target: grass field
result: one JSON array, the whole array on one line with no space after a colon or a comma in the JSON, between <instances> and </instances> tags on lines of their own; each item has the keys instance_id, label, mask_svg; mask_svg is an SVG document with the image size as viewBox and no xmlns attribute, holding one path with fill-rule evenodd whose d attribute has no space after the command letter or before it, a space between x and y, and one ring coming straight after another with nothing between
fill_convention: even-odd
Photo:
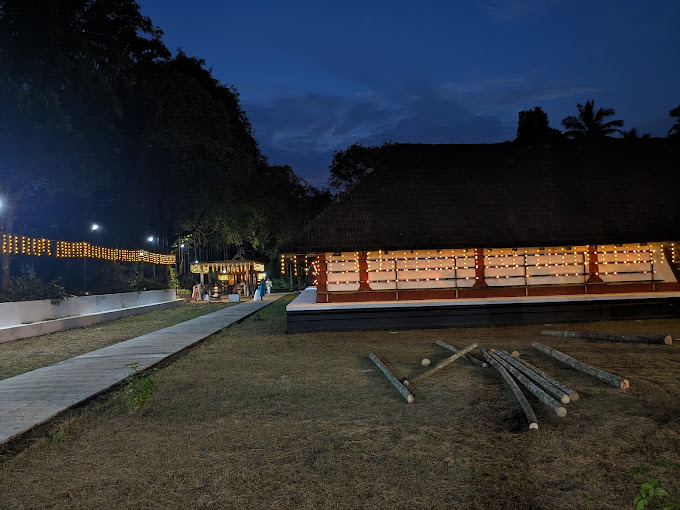
<instances>
[{"instance_id":1,"label":"grass field","mask_svg":"<svg viewBox=\"0 0 680 510\"><path fill-rule=\"evenodd\" d=\"M88 352L176 324L230 306L229 303L185 303L178 307L164 310L151 311L143 314L85 327L9 342L0 343L0 379L4 379L64 360Z\"/></svg>"},{"instance_id":2,"label":"grass field","mask_svg":"<svg viewBox=\"0 0 680 510\"><path fill-rule=\"evenodd\" d=\"M120 393L92 404L51 425L44 436L19 453L4 452L0 492L0 508L187 508L584 509L630 509L643 481L653 474L675 498L680 492L680 345L637 345L540 337L541 326L467 329L285 335L284 299L259 312L261 320L249 320L220 332L155 374L158 385L150 403L136 412L126 407ZM567 405L569 415L560 419L530 396L539 421L539 431L529 431L524 415L500 376L491 368L480 368L460 360L412 386L416 403L408 405L367 357L372 351L404 378L422 371L415 358L426 356L437 362L449 354L434 343L438 338L461 348L474 341L482 346L521 351L522 356L580 393L580 399ZM629 390L616 389L565 366L530 348L531 340L539 340L581 360L631 380ZM680 319L571 325L570 329L672 334L680 338ZM650 465L650 475L633 477L631 469Z\"/></svg>"}]
</instances>

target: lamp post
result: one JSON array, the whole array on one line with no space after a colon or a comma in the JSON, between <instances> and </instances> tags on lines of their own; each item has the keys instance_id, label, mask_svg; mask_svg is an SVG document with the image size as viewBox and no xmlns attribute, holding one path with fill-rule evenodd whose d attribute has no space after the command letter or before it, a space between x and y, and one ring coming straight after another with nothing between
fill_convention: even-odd
<instances>
[{"instance_id":1,"label":"lamp post","mask_svg":"<svg viewBox=\"0 0 680 510\"><path fill-rule=\"evenodd\" d=\"M147 242L158 246L159 242L159 238L154 236L148 236L147 238ZM156 276L156 264L152 264L153 270L153 278L157 277Z\"/></svg>"},{"instance_id":2,"label":"lamp post","mask_svg":"<svg viewBox=\"0 0 680 510\"><path fill-rule=\"evenodd\" d=\"M99 225L95 223L92 224L90 230L86 234L83 240L83 255L84 277L84 294L88 296L87 288L86 265L86 259L87 259L85 251L85 244L88 236L95 231L99 229Z\"/></svg>"}]
</instances>

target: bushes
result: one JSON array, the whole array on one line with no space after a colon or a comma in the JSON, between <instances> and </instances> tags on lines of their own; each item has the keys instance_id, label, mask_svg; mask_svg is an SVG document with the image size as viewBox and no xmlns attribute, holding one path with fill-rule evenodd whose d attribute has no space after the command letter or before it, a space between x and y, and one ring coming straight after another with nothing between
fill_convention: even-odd
<instances>
[{"instance_id":1,"label":"bushes","mask_svg":"<svg viewBox=\"0 0 680 510\"><path fill-rule=\"evenodd\" d=\"M49 299L56 304L68 298L63 286L57 280L53 280L48 283L37 277L35 271L29 270L24 276L11 278L7 292L0 294L0 302Z\"/></svg>"}]
</instances>

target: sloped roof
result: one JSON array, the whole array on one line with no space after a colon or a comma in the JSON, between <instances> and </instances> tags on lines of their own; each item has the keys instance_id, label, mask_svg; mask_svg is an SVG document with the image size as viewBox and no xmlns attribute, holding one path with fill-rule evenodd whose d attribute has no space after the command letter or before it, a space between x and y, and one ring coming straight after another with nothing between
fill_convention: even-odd
<instances>
[{"instance_id":1,"label":"sloped roof","mask_svg":"<svg viewBox=\"0 0 680 510\"><path fill-rule=\"evenodd\" d=\"M445 145L397 144L385 164L366 175L349 190L335 200L293 239L281 247L281 251L299 253L411 249L478 248L602 244L680 239L680 146L665 138L639 141L609 140L600 144L563 143L551 146L522 146L511 143L480 145Z\"/></svg>"}]
</instances>

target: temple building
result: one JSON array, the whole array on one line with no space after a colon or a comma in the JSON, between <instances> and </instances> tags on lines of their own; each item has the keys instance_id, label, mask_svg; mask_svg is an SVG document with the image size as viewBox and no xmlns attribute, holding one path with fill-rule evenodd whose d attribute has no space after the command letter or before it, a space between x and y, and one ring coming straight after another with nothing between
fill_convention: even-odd
<instances>
[{"instance_id":1,"label":"temple building","mask_svg":"<svg viewBox=\"0 0 680 510\"><path fill-rule=\"evenodd\" d=\"M388 160L362 177L282 248L282 267L314 272L316 288L306 293L302 303L289 307L289 321L294 314L322 312L310 303L330 305L323 308L327 326L317 323L316 329L363 329L361 323L374 329L377 310L401 310L416 307L422 312L429 303L440 317L442 306L456 316L470 312L470 304L487 306L478 323L525 323L529 305L547 312L534 316L535 321L593 319L593 305L583 305L598 302L599 318L626 316L636 306L642 315L665 315L679 291L680 233L680 146L663 139L635 141L611 140L598 144L565 143L551 146L522 146L511 143L483 145L396 145ZM358 318L346 328L333 326L330 311L349 310ZM465 324L465 320L434 319L429 322L436 326ZM357 306L348 305L364 303L362 320ZM429 323L425 317L411 327Z\"/></svg>"},{"instance_id":2,"label":"temple building","mask_svg":"<svg viewBox=\"0 0 680 510\"><path fill-rule=\"evenodd\" d=\"M200 283L206 285L213 283L219 282L218 287L222 287L222 293L236 293L248 296L252 295L257 284L261 280L265 278L265 267L263 263L256 261L246 260L238 257L232 260L202 262L198 262L190 265L190 272L200 275ZM206 275L212 281L210 282L206 281Z\"/></svg>"}]
</instances>

